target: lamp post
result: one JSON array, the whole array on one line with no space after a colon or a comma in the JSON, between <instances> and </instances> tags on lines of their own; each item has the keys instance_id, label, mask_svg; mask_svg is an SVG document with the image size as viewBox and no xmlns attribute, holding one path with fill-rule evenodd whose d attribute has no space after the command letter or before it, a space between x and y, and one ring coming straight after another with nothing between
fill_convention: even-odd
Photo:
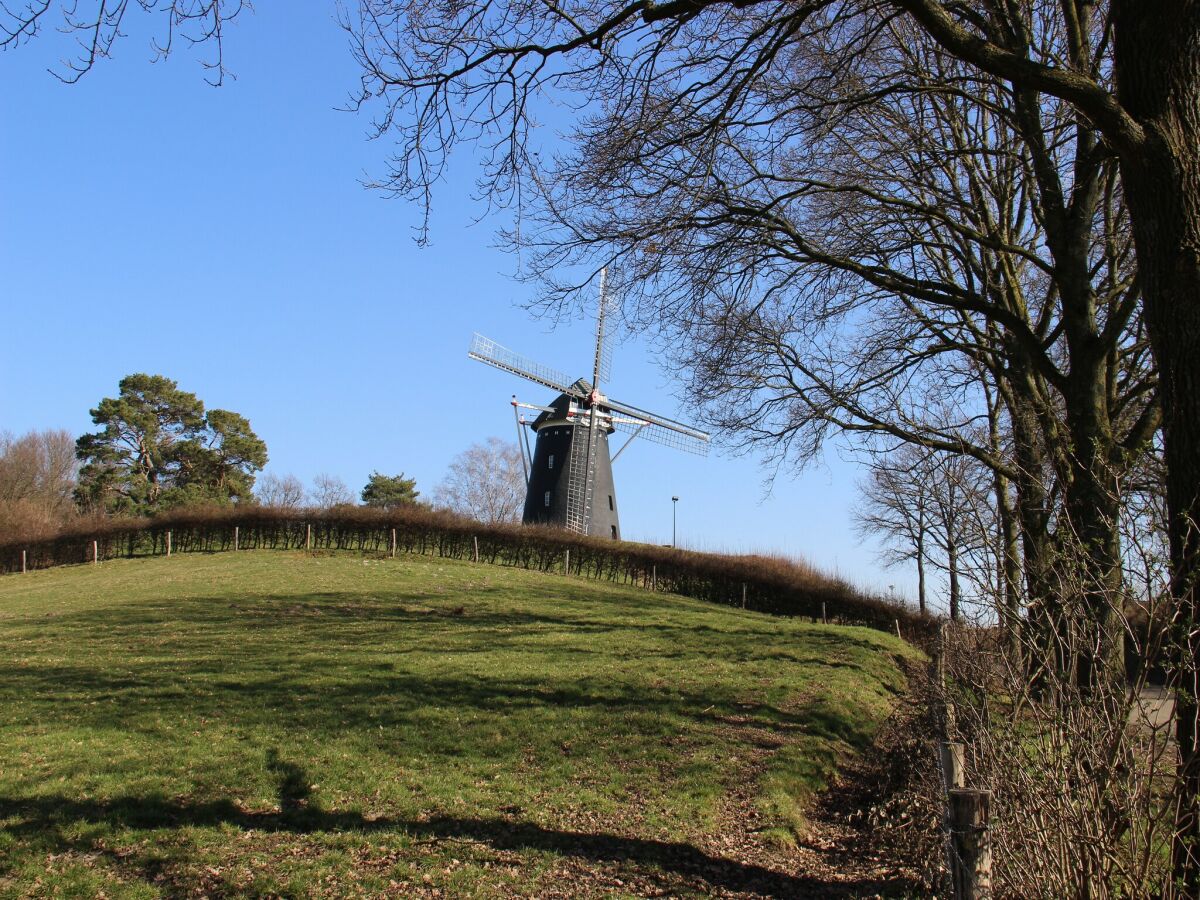
<instances>
[{"instance_id":1,"label":"lamp post","mask_svg":"<svg viewBox=\"0 0 1200 900\"><path fill-rule=\"evenodd\" d=\"M680 497L676 496L671 497L673 505L672 510L672 548L676 548L676 517L677 503Z\"/></svg>"}]
</instances>

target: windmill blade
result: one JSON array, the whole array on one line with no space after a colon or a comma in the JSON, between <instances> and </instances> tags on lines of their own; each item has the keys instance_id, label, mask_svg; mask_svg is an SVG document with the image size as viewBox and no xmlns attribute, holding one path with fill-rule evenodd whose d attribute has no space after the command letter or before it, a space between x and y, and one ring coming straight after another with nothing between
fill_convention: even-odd
<instances>
[{"instance_id":1,"label":"windmill blade","mask_svg":"<svg viewBox=\"0 0 1200 900\"><path fill-rule=\"evenodd\" d=\"M619 430L636 434L641 437L656 443L704 456L708 454L710 436L706 433L676 421L662 417L638 408L605 399L604 406L613 412L621 414L612 418L613 426Z\"/></svg>"},{"instance_id":2,"label":"windmill blade","mask_svg":"<svg viewBox=\"0 0 1200 900\"><path fill-rule=\"evenodd\" d=\"M612 352L612 344L609 326L607 322L609 301L606 292L606 268L601 268L600 279L596 342L593 375L593 387L598 389L601 382L607 382L611 376Z\"/></svg>"},{"instance_id":3,"label":"windmill blade","mask_svg":"<svg viewBox=\"0 0 1200 900\"><path fill-rule=\"evenodd\" d=\"M571 386L571 381L568 376L549 367L539 364L504 347L491 339L474 333L468 352L469 357L562 393L579 398L584 396L579 390Z\"/></svg>"}]
</instances>

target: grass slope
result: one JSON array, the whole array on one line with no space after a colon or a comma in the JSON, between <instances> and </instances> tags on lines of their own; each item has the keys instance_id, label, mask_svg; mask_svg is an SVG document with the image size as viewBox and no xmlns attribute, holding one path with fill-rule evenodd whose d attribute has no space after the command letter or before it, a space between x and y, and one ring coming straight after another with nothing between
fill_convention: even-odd
<instances>
[{"instance_id":1,"label":"grass slope","mask_svg":"<svg viewBox=\"0 0 1200 900\"><path fill-rule=\"evenodd\" d=\"M672 854L692 852L719 829L730 786L752 774L754 801L778 837L801 825L802 799L823 785L841 755L865 748L903 683L898 658L914 651L894 638L867 629L812 626L613 585L422 557L387 559L266 552L184 556L43 571L0 578L0 895L156 896L198 893L255 896L365 895L414 891L487 896L560 889L574 859L608 859L589 891L621 893L622 870L670 868Z\"/></svg>"}]
</instances>

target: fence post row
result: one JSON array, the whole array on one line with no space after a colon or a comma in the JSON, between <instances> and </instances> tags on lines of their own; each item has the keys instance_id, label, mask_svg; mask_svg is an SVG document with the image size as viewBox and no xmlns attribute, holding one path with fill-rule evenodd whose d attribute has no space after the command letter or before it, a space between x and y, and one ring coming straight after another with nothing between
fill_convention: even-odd
<instances>
[{"instance_id":1,"label":"fence post row","mask_svg":"<svg viewBox=\"0 0 1200 900\"><path fill-rule=\"evenodd\" d=\"M636 554L601 552L597 557L585 554L576 561L581 577L642 585L658 593L657 563ZM733 581L729 575L704 567L672 571L663 589L736 606L737 594L729 598L729 587L740 584L742 609L749 609L749 580ZM491 545L489 562L553 572L555 549L563 549L563 574L573 575L571 549L536 540L508 545L504 542ZM185 536L183 550L212 551L219 544L235 551L241 551L240 526L220 521L182 521ZM409 533L412 552L464 558L466 530L420 524ZM379 537L386 524L321 520L326 524L325 546L332 549L379 547ZM798 599L791 599L792 590L772 583L755 581L757 606L786 615L807 615L816 605L801 590ZM164 536L166 557L175 552L173 530L149 523L140 528L118 529L106 537L106 548L128 536L131 556L148 546L151 554L157 553L158 535ZM250 548L290 547L296 521L290 518L283 520L263 520L251 534ZM35 561L46 567L74 558L77 537L48 540ZM876 610L860 618L860 599L851 594L845 598L845 608L834 605L840 623L861 623L887 631ZM99 539L83 540L84 563L99 564ZM305 522L304 548L311 553L316 547L311 522ZM399 527L390 527L390 554L396 558L399 550ZM483 562L478 533L471 535L472 561ZM28 572L31 566L28 548L20 549L20 572ZM3 571L14 571L18 548L14 547ZM821 601L821 622L831 624L826 601ZM900 635L900 619L892 620Z\"/></svg>"}]
</instances>

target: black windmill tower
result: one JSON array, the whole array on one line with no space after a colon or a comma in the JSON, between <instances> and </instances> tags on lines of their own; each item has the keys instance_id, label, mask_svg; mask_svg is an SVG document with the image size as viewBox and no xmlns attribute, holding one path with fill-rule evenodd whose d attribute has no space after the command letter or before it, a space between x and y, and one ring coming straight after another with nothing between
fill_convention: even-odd
<instances>
[{"instance_id":1,"label":"black windmill tower","mask_svg":"<svg viewBox=\"0 0 1200 900\"><path fill-rule=\"evenodd\" d=\"M551 524L582 534L620 539L620 529L612 464L636 437L706 456L710 436L684 424L605 397L599 386L610 379L612 350L606 327L605 271L601 269L599 307L592 378L572 381L565 375L521 356L476 332L470 346L468 356L560 393L547 407L519 402L514 394L512 401L526 462L527 492L522 521L527 524ZM614 456L610 455L609 436L618 429L630 435ZM526 425L537 435L533 453L529 453ZM539 412L532 422L527 422L521 408Z\"/></svg>"}]
</instances>

